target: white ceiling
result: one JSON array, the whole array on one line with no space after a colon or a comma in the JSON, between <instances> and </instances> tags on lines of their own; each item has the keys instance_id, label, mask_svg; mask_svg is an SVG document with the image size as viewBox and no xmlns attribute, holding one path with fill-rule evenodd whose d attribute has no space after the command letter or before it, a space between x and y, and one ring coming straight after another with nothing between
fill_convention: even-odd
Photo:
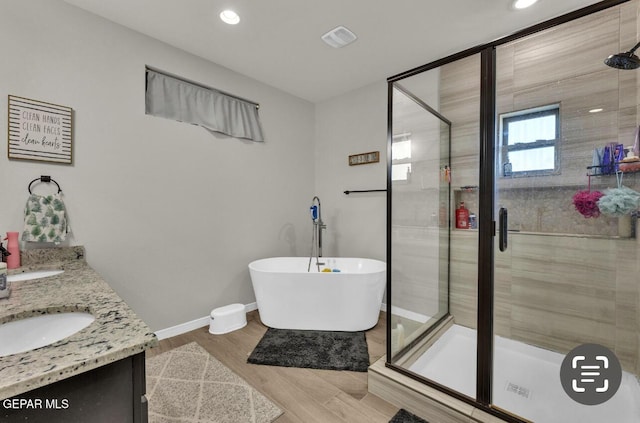
<instances>
[{"instance_id":1,"label":"white ceiling","mask_svg":"<svg viewBox=\"0 0 640 423\"><path fill-rule=\"evenodd\" d=\"M524 28L599 1L591 0L540 0L529 9L517 11L511 8L511 0L166 0L65 0L66 2L260 81L312 102L319 102L427 63L468 48L494 40ZM340 49L331 48L322 42L320 36L338 25L344 25L359 37L354 43ZM242 22L234 26L222 23L217 16L226 7L239 13Z\"/></svg>"}]
</instances>

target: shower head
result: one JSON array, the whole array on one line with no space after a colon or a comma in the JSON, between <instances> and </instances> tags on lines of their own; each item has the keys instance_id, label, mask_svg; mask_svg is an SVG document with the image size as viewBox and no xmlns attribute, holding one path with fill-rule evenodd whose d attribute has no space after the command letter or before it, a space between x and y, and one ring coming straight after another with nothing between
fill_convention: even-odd
<instances>
[{"instance_id":1,"label":"shower head","mask_svg":"<svg viewBox=\"0 0 640 423\"><path fill-rule=\"evenodd\" d=\"M611 55L603 62L609 66L617 69L621 69L625 70L636 69L640 67L640 59L634 53L637 48L640 47L640 43L637 43L630 51Z\"/></svg>"},{"instance_id":2,"label":"shower head","mask_svg":"<svg viewBox=\"0 0 640 423\"><path fill-rule=\"evenodd\" d=\"M635 69L640 67L640 60L637 56L630 52L620 53L610 56L603 62L607 65L613 68L627 70Z\"/></svg>"}]
</instances>

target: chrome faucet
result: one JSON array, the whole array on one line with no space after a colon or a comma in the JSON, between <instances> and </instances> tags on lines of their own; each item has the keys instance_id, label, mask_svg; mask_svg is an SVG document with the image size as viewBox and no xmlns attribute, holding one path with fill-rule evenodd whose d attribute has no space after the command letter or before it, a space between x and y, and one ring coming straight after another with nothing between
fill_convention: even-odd
<instances>
[{"instance_id":1,"label":"chrome faucet","mask_svg":"<svg viewBox=\"0 0 640 423\"><path fill-rule=\"evenodd\" d=\"M313 222L312 245L309 261L308 272L310 269L312 257L316 256L316 263L319 272L319 265L325 265L318 260L322 255L322 232L326 227L322 220L321 213L321 203L319 197L314 196L312 200L312 204L310 208L311 217Z\"/></svg>"},{"instance_id":2,"label":"chrome faucet","mask_svg":"<svg viewBox=\"0 0 640 423\"><path fill-rule=\"evenodd\" d=\"M0 261L5 262L6 262L6 257L10 255L12 254L7 250L7 248L6 250L2 244L2 242L0 239Z\"/></svg>"},{"instance_id":3,"label":"chrome faucet","mask_svg":"<svg viewBox=\"0 0 640 423\"><path fill-rule=\"evenodd\" d=\"M0 271L0 299L4 298L8 298L10 296L11 290L10 282L7 281L7 273L5 261L6 256L11 254L2 246L2 242L0 239L0 261L2 264L2 268Z\"/></svg>"},{"instance_id":4,"label":"chrome faucet","mask_svg":"<svg viewBox=\"0 0 640 423\"><path fill-rule=\"evenodd\" d=\"M322 230L326 229L327 226L323 223L321 215L321 205L319 197L314 196L312 203L312 208L317 200L317 218L313 220L314 227L317 232L317 246L318 256L322 258Z\"/></svg>"}]
</instances>

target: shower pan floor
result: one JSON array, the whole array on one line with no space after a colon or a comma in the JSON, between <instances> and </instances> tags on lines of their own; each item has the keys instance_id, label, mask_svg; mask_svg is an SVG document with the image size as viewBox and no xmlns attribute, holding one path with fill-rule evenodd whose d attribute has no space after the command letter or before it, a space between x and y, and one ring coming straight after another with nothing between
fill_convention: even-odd
<instances>
[{"instance_id":1,"label":"shower pan floor","mask_svg":"<svg viewBox=\"0 0 640 423\"><path fill-rule=\"evenodd\" d=\"M622 383L614 397L600 405L589 406L580 404L572 400L564 391L560 382L560 368L564 355L516 341L500 337L494 337L494 364L493 403L497 406L537 423L600 423L609 421L619 423L636 423L640 421L640 388L637 378L631 373L623 372ZM471 397L475 397L476 373L476 331L459 325L454 325L408 369L412 371Z\"/></svg>"}]
</instances>

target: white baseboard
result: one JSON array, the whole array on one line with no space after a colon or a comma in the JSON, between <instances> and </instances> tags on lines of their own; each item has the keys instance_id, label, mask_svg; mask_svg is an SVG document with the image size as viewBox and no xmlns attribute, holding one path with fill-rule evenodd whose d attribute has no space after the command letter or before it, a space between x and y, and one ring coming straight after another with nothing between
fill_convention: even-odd
<instances>
[{"instance_id":1,"label":"white baseboard","mask_svg":"<svg viewBox=\"0 0 640 423\"><path fill-rule=\"evenodd\" d=\"M206 316L197 319L174 326L156 331L155 333L158 339L160 340L176 336L202 327L210 325L210 316ZM245 305L245 312L249 312L257 309L257 303L253 302Z\"/></svg>"},{"instance_id":2,"label":"white baseboard","mask_svg":"<svg viewBox=\"0 0 640 423\"><path fill-rule=\"evenodd\" d=\"M206 316L191 321L167 328L156 331L155 333L159 340L160 340L176 336L199 328L209 325L210 316Z\"/></svg>"}]
</instances>

